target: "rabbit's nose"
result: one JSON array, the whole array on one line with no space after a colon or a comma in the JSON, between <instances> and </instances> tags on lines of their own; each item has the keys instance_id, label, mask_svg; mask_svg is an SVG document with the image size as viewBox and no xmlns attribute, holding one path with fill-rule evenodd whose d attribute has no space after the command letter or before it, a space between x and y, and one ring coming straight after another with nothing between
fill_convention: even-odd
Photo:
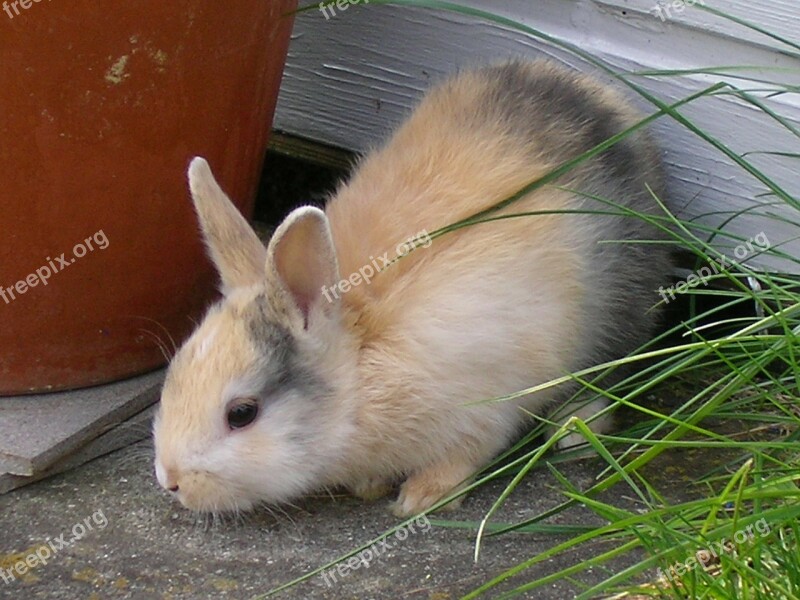
<instances>
[{"instance_id":1,"label":"rabbit's nose","mask_svg":"<svg viewBox=\"0 0 800 600\"><path fill-rule=\"evenodd\" d=\"M179 490L178 478L173 472L168 470L165 475L162 485L165 489L172 493L177 493Z\"/></svg>"},{"instance_id":2,"label":"rabbit's nose","mask_svg":"<svg viewBox=\"0 0 800 600\"><path fill-rule=\"evenodd\" d=\"M178 478L174 470L172 469L163 467L159 460L156 463L156 476L158 481L162 487L173 493L177 493L179 490L179 486L177 482Z\"/></svg>"}]
</instances>

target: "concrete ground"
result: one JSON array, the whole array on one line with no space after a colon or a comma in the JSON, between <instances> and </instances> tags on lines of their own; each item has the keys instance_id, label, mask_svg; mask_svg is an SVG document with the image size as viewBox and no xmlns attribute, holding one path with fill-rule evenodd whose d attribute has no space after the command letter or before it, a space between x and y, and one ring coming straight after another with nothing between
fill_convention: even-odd
<instances>
[{"instance_id":1,"label":"concrete ground","mask_svg":"<svg viewBox=\"0 0 800 600\"><path fill-rule=\"evenodd\" d=\"M388 512L389 499L369 504L346 496L308 498L295 508L254 514L239 522L206 523L174 503L158 486L153 475L150 443L141 443L89 463L78 469L0 497L0 598L77 600L115 598L156 599L253 598L331 561L398 523ZM274 597L280 598L367 599L418 599L441 600L457 598L502 571L555 545L561 538L553 535L507 535L486 540L479 563L472 561L474 533L468 530L430 526L423 521L402 540L390 536L388 547L380 544L368 566L326 577L318 576ZM563 499L552 477L543 469L528 476L498 516L497 521L518 521L555 505ZM476 492L454 516L463 521L479 520L503 487L499 481ZM563 472L579 487L589 486L598 462L591 460L563 465ZM575 587L563 582L530 593L524 597L546 600L566 600L575 596ZM38 549L47 562L11 579L10 568ZM524 582L567 565L563 560L543 562L516 581ZM597 518L578 508L558 518L558 522L597 523ZM583 582L597 581L604 573L585 570L578 579ZM55 537L49 559L40 545ZM623 565L608 565L611 573ZM586 558L576 554L569 561Z\"/></svg>"}]
</instances>

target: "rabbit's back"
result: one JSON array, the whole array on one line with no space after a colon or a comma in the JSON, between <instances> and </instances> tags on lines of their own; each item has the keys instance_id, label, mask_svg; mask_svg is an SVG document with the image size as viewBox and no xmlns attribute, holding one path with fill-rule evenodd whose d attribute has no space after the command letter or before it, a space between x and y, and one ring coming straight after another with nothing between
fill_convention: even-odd
<instances>
[{"instance_id":1,"label":"rabbit's back","mask_svg":"<svg viewBox=\"0 0 800 600\"><path fill-rule=\"evenodd\" d=\"M519 334L540 333L536 354L552 353L559 368L576 368L629 351L646 340L657 312L650 310L670 263L665 245L636 242L663 238L658 230L637 217L603 214L621 211L598 197L640 213L656 214L659 208L648 188L661 197L664 184L658 152L645 131L637 131L597 156L580 164L553 184L546 185L500 211L495 216L529 211L545 213L467 227L440 237L429 249L419 248L365 285L351 289L343 298L357 316L366 339L400 339L424 321L426 329L451 319L467 325L480 318L502 338L504 315L509 326L506 341L527 348ZM364 160L351 182L342 188L327 209L344 278L412 235L424 230L429 232L489 208L536 179L630 127L640 119L620 95L586 77L545 62L514 62L459 74L429 93L387 145ZM471 340L442 336L444 350L451 356L478 346L488 347L480 335ZM593 214L554 213L550 211L585 211Z\"/></svg>"}]
</instances>

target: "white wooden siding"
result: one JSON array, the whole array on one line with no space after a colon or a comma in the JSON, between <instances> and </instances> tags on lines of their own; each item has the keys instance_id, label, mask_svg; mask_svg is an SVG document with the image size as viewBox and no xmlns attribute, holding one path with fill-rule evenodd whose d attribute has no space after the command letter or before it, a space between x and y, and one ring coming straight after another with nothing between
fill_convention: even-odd
<instances>
[{"instance_id":1,"label":"white wooden siding","mask_svg":"<svg viewBox=\"0 0 800 600\"><path fill-rule=\"evenodd\" d=\"M276 115L276 129L361 152L385 138L432 83L459 68L517 56L550 56L588 72L594 69L570 53L515 30L449 12L395 6L358 4L328 20L317 10L298 15ZM463 4L505 16L592 53L619 70L670 69L748 65L782 69L779 73L762 68L739 72L737 76L699 75L636 79L647 90L665 101L676 101L723 79L745 88L765 88L761 78L800 86L800 52L757 32L692 7L672 12L672 18L663 22L655 13L656 0L459 0ZM775 219L774 214L800 222L796 211L787 207L770 207L765 187L711 146L669 118L660 119L654 129L663 147L671 184L670 204L681 216L716 225L737 211L748 210L727 225L728 230L747 239L764 230L773 246L780 243L784 251L800 257L799 229ZM766 151L800 153L800 140L767 115L743 101L729 96L702 99L682 109L683 114L738 153ZM797 0L705 0L707 6L717 8L790 39L800 41L800 5ZM751 155L750 160L794 196L800 198L800 160L764 155ZM760 92L758 97L796 126L800 121L800 96L788 94L770 98ZM752 264L797 272L796 264L755 259ZM644 99L635 99L644 110L654 110Z\"/></svg>"}]
</instances>

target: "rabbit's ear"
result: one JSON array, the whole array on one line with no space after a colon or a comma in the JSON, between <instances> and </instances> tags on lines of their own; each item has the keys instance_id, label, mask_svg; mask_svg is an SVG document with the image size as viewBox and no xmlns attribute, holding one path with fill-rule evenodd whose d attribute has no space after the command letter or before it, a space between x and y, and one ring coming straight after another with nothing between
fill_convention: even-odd
<instances>
[{"instance_id":1,"label":"rabbit's ear","mask_svg":"<svg viewBox=\"0 0 800 600\"><path fill-rule=\"evenodd\" d=\"M328 220L324 212L317 208L308 206L299 208L290 213L276 231L268 246L267 270L268 276L285 294L286 310L302 319L303 327L307 329L316 309L328 314L338 302L338 295L330 293L329 289L337 283L339 278L337 261Z\"/></svg>"},{"instance_id":2,"label":"rabbit's ear","mask_svg":"<svg viewBox=\"0 0 800 600\"><path fill-rule=\"evenodd\" d=\"M223 294L227 294L234 288L253 285L264 282L263 264L266 259L266 250L254 231L242 215L225 194L216 181L207 162L202 157L195 157L191 162L188 172L189 185L205 242L221 279Z\"/></svg>"}]
</instances>

